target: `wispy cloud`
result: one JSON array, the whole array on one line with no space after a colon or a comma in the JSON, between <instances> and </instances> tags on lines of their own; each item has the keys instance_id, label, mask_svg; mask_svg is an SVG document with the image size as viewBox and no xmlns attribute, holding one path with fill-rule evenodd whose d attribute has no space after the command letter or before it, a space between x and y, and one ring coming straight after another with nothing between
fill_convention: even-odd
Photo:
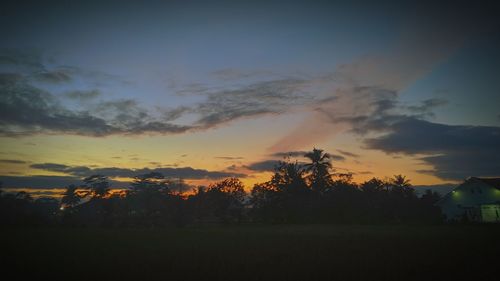
<instances>
[{"instance_id":1,"label":"wispy cloud","mask_svg":"<svg viewBox=\"0 0 500 281\"><path fill-rule=\"evenodd\" d=\"M23 160L11 159L0 159L0 163L13 164L26 164L30 162L28 162Z\"/></svg>"},{"instance_id":2,"label":"wispy cloud","mask_svg":"<svg viewBox=\"0 0 500 281\"><path fill-rule=\"evenodd\" d=\"M262 70L258 71L259 70L245 71L240 69L230 68L224 68L226 69L221 69L211 72L213 73L210 73L218 79L225 80L238 80L250 78L261 77L269 76L273 75L273 73L269 71Z\"/></svg>"},{"instance_id":3,"label":"wispy cloud","mask_svg":"<svg viewBox=\"0 0 500 281\"><path fill-rule=\"evenodd\" d=\"M244 157L240 157L228 156L218 156L214 157L217 159L230 160L239 160L244 159Z\"/></svg>"},{"instance_id":4,"label":"wispy cloud","mask_svg":"<svg viewBox=\"0 0 500 281\"><path fill-rule=\"evenodd\" d=\"M38 134L69 134L93 136L103 136L115 134L132 134L155 133L165 134L187 132L191 127L178 125L156 118L140 107L134 101L124 100L105 102L93 107L75 111L63 105L57 97L48 92L30 85L26 80L12 76L4 77L0 81L0 90L2 94L0 98L0 135L7 136L18 136Z\"/></svg>"},{"instance_id":5,"label":"wispy cloud","mask_svg":"<svg viewBox=\"0 0 500 281\"><path fill-rule=\"evenodd\" d=\"M256 162L249 164L244 167L253 171L262 172L267 172L274 171L277 166L280 162L280 160L266 160L262 161Z\"/></svg>"},{"instance_id":6,"label":"wispy cloud","mask_svg":"<svg viewBox=\"0 0 500 281\"><path fill-rule=\"evenodd\" d=\"M282 157L280 158L287 157L304 157L304 155L308 152L304 151L290 151L286 152L276 152L271 154L270 156L275 157Z\"/></svg>"},{"instance_id":7,"label":"wispy cloud","mask_svg":"<svg viewBox=\"0 0 500 281\"><path fill-rule=\"evenodd\" d=\"M77 184L81 183L81 179L77 177L69 176L53 176L37 175L32 176L0 176L0 180L6 188L21 188L38 189L42 188L53 189L65 187L72 184Z\"/></svg>"},{"instance_id":8,"label":"wispy cloud","mask_svg":"<svg viewBox=\"0 0 500 281\"><path fill-rule=\"evenodd\" d=\"M204 128L208 128L220 125L238 119L259 116L267 114L278 114L282 113L294 105L298 105L303 103L310 98L304 90L308 82L301 79L285 79L281 80L274 80L254 83L237 89L224 90L208 93L206 100L193 108L194 113L201 115L196 123Z\"/></svg>"},{"instance_id":9,"label":"wispy cloud","mask_svg":"<svg viewBox=\"0 0 500 281\"><path fill-rule=\"evenodd\" d=\"M99 97L102 94L97 90L73 90L75 91L70 91L65 93L64 95L69 98L81 101L86 101L94 99Z\"/></svg>"},{"instance_id":10,"label":"wispy cloud","mask_svg":"<svg viewBox=\"0 0 500 281\"><path fill-rule=\"evenodd\" d=\"M238 119L254 117L269 114L279 114L285 112L291 107L303 104L312 98L305 89L310 81L298 78L289 78L254 82L244 85L199 93L201 101L169 108L159 105L154 108L145 107L134 99L108 99L99 89L83 90L77 88L57 95L36 85L33 81L34 76L53 82L88 76L93 72L66 66L62 70L48 71L39 55L4 52L0 64L0 90L2 94L0 101L1 114L0 134L4 136L21 136L37 134L71 134L97 137L118 134L129 135L152 134L176 134L210 129ZM180 124L175 121L186 115L192 116L189 123ZM66 101L73 101L70 106Z\"/></svg>"},{"instance_id":11,"label":"wispy cloud","mask_svg":"<svg viewBox=\"0 0 500 281\"><path fill-rule=\"evenodd\" d=\"M354 158L359 158L360 156L361 155L357 154L347 151L339 149L337 149L338 152L343 155L346 156Z\"/></svg>"},{"instance_id":12,"label":"wispy cloud","mask_svg":"<svg viewBox=\"0 0 500 281\"><path fill-rule=\"evenodd\" d=\"M185 167L173 168L169 167L153 168L140 168L136 169L112 167L93 168L86 166L72 166L55 163L37 163L30 165L31 168L54 172L58 172L75 177L84 177L96 174L102 174L112 178L119 177L123 177L130 178L137 175L153 172L158 172L167 177L189 179L218 179L228 177L239 177L241 178L246 176L245 174L219 171L210 171L203 169L198 169L190 167Z\"/></svg>"}]
</instances>

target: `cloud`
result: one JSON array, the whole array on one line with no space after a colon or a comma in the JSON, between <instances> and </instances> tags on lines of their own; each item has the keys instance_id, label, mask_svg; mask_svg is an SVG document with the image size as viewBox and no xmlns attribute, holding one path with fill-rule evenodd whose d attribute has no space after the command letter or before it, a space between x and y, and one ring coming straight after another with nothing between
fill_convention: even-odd
<instances>
[{"instance_id":1,"label":"cloud","mask_svg":"<svg viewBox=\"0 0 500 281\"><path fill-rule=\"evenodd\" d=\"M30 162L28 162L23 160L7 159L0 159L0 163L15 164L26 164Z\"/></svg>"},{"instance_id":2,"label":"cloud","mask_svg":"<svg viewBox=\"0 0 500 281\"><path fill-rule=\"evenodd\" d=\"M0 176L0 181L2 181L4 186L8 188L31 188L35 189L42 188L59 188L67 186L73 184L77 184L81 183L81 179L77 177L67 176L40 176Z\"/></svg>"},{"instance_id":3,"label":"cloud","mask_svg":"<svg viewBox=\"0 0 500 281\"><path fill-rule=\"evenodd\" d=\"M92 136L104 136L118 134L174 134L186 132L194 126L172 124L168 121L176 118L183 112L184 108L177 108L170 111L145 109L134 100L127 99L115 100L102 100L97 98L103 97L99 90L72 90L60 95L56 95L38 86L34 82L39 81L55 83L66 82L75 77L96 81L114 79L117 77L94 71L89 71L74 67L62 66L49 70L40 53L32 51L26 52L11 50L0 50L0 119L0 136L27 136L37 134L66 134ZM71 106L67 105L68 100L80 102Z\"/></svg>"},{"instance_id":4,"label":"cloud","mask_svg":"<svg viewBox=\"0 0 500 281\"><path fill-rule=\"evenodd\" d=\"M250 164L245 166L247 168L251 170L259 172L263 172L274 171L276 166L281 162L278 160L263 160L265 161L261 161Z\"/></svg>"},{"instance_id":5,"label":"cloud","mask_svg":"<svg viewBox=\"0 0 500 281\"><path fill-rule=\"evenodd\" d=\"M56 94L36 81L55 83L68 82L73 79L87 81L88 85L100 86L105 80L118 80L115 76L68 66L52 66L49 70L39 52L0 51L0 90L2 94L0 101L0 136L27 136L37 134L66 134L98 137L111 135L174 134L211 129L235 120L269 114L280 114L295 106L299 106L312 97L306 90L310 81L299 78L286 78L254 82L213 90L206 89L196 94L201 98L197 102L172 108L166 108L160 105L153 108L142 106L136 99L108 99L99 89L85 90L78 89L78 82L64 87L75 87L75 89ZM187 115L188 123L178 124L173 122Z\"/></svg>"},{"instance_id":6,"label":"cloud","mask_svg":"<svg viewBox=\"0 0 500 281\"><path fill-rule=\"evenodd\" d=\"M56 70L54 71L47 71L36 73L34 76L37 80L48 83L62 83L67 82L71 80L71 75L63 70Z\"/></svg>"},{"instance_id":7,"label":"cloud","mask_svg":"<svg viewBox=\"0 0 500 281\"><path fill-rule=\"evenodd\" d=\"M262 172L270 171L274 171L276 166L278 166L280 162L282 162L282 158L290 157L295 158L305 158L305 154L309 151L289 151L287 152L279 152L273 153L268 156L272 157L281 158L281 159L269 159L252 163L242 167L255 171ZM335 154L327 153L330 155L330 159L336 161L345 161L346 158L344 156ZM298 164L305 164L305 161L299 161Z\"/></svg>"},{"instance_id":8,"label":"cloud","mask_svg":"<svg viewBox=\"0 0 500 281\"><path fill-rule=\"evenodd\" d=\"M64 95L68 98L81 101L86 101L94 99L100 96L102 94L97 90L84 91L80 90L75 90L67 92Z\"/></svg>"},{"instance_id":9,"label":"cloud","mask_svg":"<svg viewBox=\"0 0 500 281\"><path fill-rule=\"evenodd\" d=\"M272 72L268 71L244 71L239 69L231 68L224 68L226 69L222 69L215 71L214 70L211 74L218 79L223 80L237 80L256 77L257 76L268 76L273 74Z\"/></svg>"},{"instance_id":10,"label":"cloud","mask_svg":"<svg viewBox=\"0 0 500 281\"><path fill-rule=\"evenodd\" d=\"M424 117L428 116L429 117L434 117L434 113L432 111L434 108L445 105L449 102L448 101L443 99L435 98L431 98L433 99L428 99L421 102L420 105L416 105L410 106L407 107L410 112L420 115Z\"/></svg>"},{"instance_id":11,"label":"cloud","mask_svg":"<svg viewBox=\"0 0 500 281\"><path fill-rule=\"evenodd\" d=\"M4 68L5 69L9 69L11 71L26 73L33 73L42 72L46 70L42 62L42 57L40 52L32 50L28 51L23 51L12 49L0 49L0 71L5 72Z\"/></svg>"},{"instance_id":12,"label":"cloud","mask_svg":"<svg viewBox=\"0 0 500 281\"><path fill-rule=\"evenodd\" d=\"M359 158L360 156L361 155L357 154L343 150L339 149L337 149L338 152L343 155L346 156L354 158Z\"/></svg>"},{"instance_id":13,"label":"cloud","mask_svg":"<svg viewBox=\"0 0 500 281\"><path fill-rule=\"evenodd\" d=\"M288 157L304 157L304 155L308 152L304 151L289 151L287 152L276 152L272 154L271 155L271 156L276 157L281 157L279 158Z\"/></svg>"},{"instance_id":14,"label":"cloud","mask_svg":"<svg viewBox=\"0 0 500 281\"><path fill-rule=\"evenodd\" d=\"M182 117L183 114L189 113L190 109L189 107L185 106L180 106L178 107L173 109L167 110L162 110L163 118L163 120L168 121L172 121Z\"/></svg>"},{"instance_id":15,"label":"cloud","mask_svg":"<svg viewBox=\"0 0 500 281\"><path fill-rule=\"evenodd\" d=\"M45 170L57 172L64 172L65 170L70 168L70 166L65 165L61 164L51 163L42 163L40 164L34 164L30 165L30 168Z\"/></svg>"},{"instance_id":16,"label":"cloud","mask_svg":"<svg viewBox=\"0 0 500 281\"><path fill-rule=\"evenodd\" d=\"M344 122L350 127L349 131L363 137L364 148L380 150L392 154L402 154L412 156L433 167L433 169L419 170L419 172L433 175L446 180L461 180L470 176L498 176L500 169L500 157L497 152L500 151L500 127L486 126L450 125L432 122L423 118L429 115L420 113L445 103L440 100L428 100L421 103L416 111L402 113L398 111L401 107L397 101L397 95L380 95L368 103L369 111L349 116L340 116L336 114L330 116L333 122Z\"/></svg>"},{"instance_id":17,"label":"cloud","mask_svg":"<svg viewBox=\"0 0 500 281\"><path fill-rule=\"evenodd\" d=\"M390 153L399 153L416 156L421 155L419 159L432 166L434 170L420 171L426 173L430 173L440 178L450 180L460 180L470 176L498 176L500 169L500 127L482 126L450 125L435 123L409 116L401 116L397 118L389 116L386 121L380 121L374 128L379 129L382 123L389 132L379 137L368 138L364 141L367 148L380 150Z\"/></svg>"},{"instance_id":18,"label":"cloud","mask_svg":"<svg viewBox=\"0 0 500 281\"><path fill-rule=\"evenodd\" d=\"M5 192L7 193L16 194L19 192L26 192L36 200L36 199L41 198L45 198L49 197L56 198L63 196L65 189L57 188L35 188L37 189L30 188L14 187L12 188L5 188Z\"/></svg>"},{"instance_id":19,"label":"cloud","mask_svg":"<svg viewBox=\"0 0 500 281\"><path fill-rule=\"evenodd\" d=\"M345 161L346 158L345 157L340 155L332 154L329 153L330 157L332 160L341 161Z\"/></svg>"},{"instance_id":20,"label":"cloud","mask_svg":"<svg viewBox=\"0 0 500 281\"><path fill-rule=\"evenodd\" d=\"M46 92L23 83L9 81L0 85L0 91L3 93L0 97L0 134L4 136L9 136L27 134L32 134L43 130L56 131L64 131L83 134L87 133L100 134L105 134L111 130L111 127L106 124L104 120L96 118L84 112L80 113L76 113L68 110L59 105L52 95Z\"/></svg>"},{"instance_id":21,"label":"cloud","mask_svg":"<svg viewBox=\"0 0 500 281\"><path fill-rule=\"evenodd\" d=\"M81 177L69 176L38 175L33 175L31 176L0 176L0 180L3 184L6 190L4 191L8 192L10 188L37 189L55 189L64 188L72 184L77 185L83 184ZM108 181L110 182L112 188L121 188L129 186L129 182L123 182L112 179Z\"/></svg>"},{"instance_id":22,"label":"cloud","mask_svg":"<svg viewBox=\"0 0 500 281\"><path fill-rule=\"evenodd\" d=\"M230 160L239 160L244 159L244 157L240 157L224 156L216 156L218 157L213 157L217 159Z\"/></svg>"},{"instance_id":23,"label":"cloud","mask_svg":"<svg viewBox=\"0 0 500 281\"><path fill-rule=\"evenodd\" d=\"M153 168L145 168L135 169L112 167L96 168L92 168L85 166L70 166L62 164L52 163L40 163L38 164L33 164L29 167L36 169L39 169L54 172L58 172L80 178L96 174L101 174L112 178L121 177L126 177L130 178L137 175L155 172L161 173L166 177L189 179L217 179L229 177L237 177L241 178L247 176L244 174L219 171L210 171L202 169L197 169L189 167L185 167L173 168L169 167Z\"/></svg>"},{"instance_id":24,"label":"cloud","mask_svg":"<svg viewBox=\"0 0 500 281\"><path fill-rule=\"evenodd\" d=\"M8 85L13 84L22 79L23 77L22 75L15 73L0 73L0 85Z\"/></svg>"},{"instance_id":25,"label":"cloud","mask_svg":"<svg viewBox=\"0 0 500 281\"><path fill-rule=\"evenodd\" d=\"M186 126L176 125L154 117L131 100L123 100L104 102L86 110L77 111L68 109L53 95L45 91L30 85L24 80L16 80L12 78L1 80L0 89L2 93L0 97L0 136L19 136L43 133L48 134L68 134L92 136L104 136L116 134L136 134L153 133L164 134L185 132L193 128Z\"/></svg>"},{"instance_id":26,"label":"cloud","mask_svg":"<svg viewBox=\"0 0 500 281\"><path fill-rule=\"evenodd\" d=\"M307 85L308 81L301 79L286 79L258 82L235 89L224 90L213 92L207 94L207 99L193 108L193 112L201 116L195 123L204 128L211 128L234 120L249 117L253 117L268 114L278 114L283 112L295 105L299 105L305 102L309 98L304 89Z\"/></svg>"},{"instance_id":27,"label":"cloud","mask_svg":"<svg viewBox=\"0 0 500 281\"><path fill-rule=\"evenodd\" d=\"M272 153L270 156L274 157L278 157L282 158L287 157L291 157L296 158L305 157L305 154L309 152L306 151L290 151L286 152L280 152ZM341 155L334 154L328 153L329 154L331 159L333 160L340 161L344 161L345 159L345 157Z\"/></svg>"}]
</instances>

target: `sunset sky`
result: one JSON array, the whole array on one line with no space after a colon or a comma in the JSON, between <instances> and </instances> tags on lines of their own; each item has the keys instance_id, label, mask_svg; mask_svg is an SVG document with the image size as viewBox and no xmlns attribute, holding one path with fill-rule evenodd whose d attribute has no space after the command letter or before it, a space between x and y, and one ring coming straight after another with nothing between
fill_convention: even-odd
<instances>
[{"instance_id":1,"label":"sunset sky","mask_svg":"<svg viewBox=\"0 0 500 281\"><path fill-rule=\"evenodd\" d=\"M300 152L320 148L330 153L337 172L352 172L356 182L403 173L416 185L438 185L458 182L469 176L500 176L500 28L497 11L491 6L410 5L403 2L371 4L356 0L349 5L327 1L153 1L148 5L122 1L109 2L43 1L32 3L16 1L16 5L0 4L0 179L5 187L42 189L60 187L79 182L82 177L99 173L118 181L152 169L197 185L232 176L238 177L248 186L268 179L275 163L286 155L303 162Z\"/></svg>"}]
</instances>

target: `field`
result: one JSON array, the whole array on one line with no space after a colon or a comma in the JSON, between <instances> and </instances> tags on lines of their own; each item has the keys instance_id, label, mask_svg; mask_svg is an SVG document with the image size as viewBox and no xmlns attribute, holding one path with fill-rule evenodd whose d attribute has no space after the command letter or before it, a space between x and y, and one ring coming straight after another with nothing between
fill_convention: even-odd
<instances>
[{"instance_id":1,"label":"field","mask_svg":"<svg viewBox=\"0 0 500 281\"><path fill-rule=\"evenodd\" d=\"M467 278L471 280L500 280L500 228L495 226L345 226L299 225L295 226L249 226L158 229L5 229L1 231L2 244L1 255L4 274L12 272L21 279L25 275L71 280L444 280Z\"/></svg>"}]
</instances>

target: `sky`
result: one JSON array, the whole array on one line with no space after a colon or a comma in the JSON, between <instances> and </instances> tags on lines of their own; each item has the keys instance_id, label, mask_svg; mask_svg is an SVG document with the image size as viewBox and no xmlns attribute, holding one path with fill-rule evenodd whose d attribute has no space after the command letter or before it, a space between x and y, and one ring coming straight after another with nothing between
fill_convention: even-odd
<instances>
[{"instance_id":1,"label":"sky","mask_svg":"<svg viewBox=\"0 0 500 281\"><path fill-rule=\"evenodd\" d=\"M352 173L355 181L361 182L375 176L382 178L404 173L415 185L436 186L457 183L470 176L500 177L500 54L500 23L495 6L486 1L479 4L416 4L409 2L337 1L24 1L1 1L0 17L0 179L5 187L34 189L59 189L92 174L107 174L117 188L134 175L156 170L169 177L182 179L193 185L206 184L227 177L239 177L250 189L253 184L269 179L275 163L287 155L301 163L304 151L320 148L330 153L336 172Z\"/></svg>"}]
</instances>

